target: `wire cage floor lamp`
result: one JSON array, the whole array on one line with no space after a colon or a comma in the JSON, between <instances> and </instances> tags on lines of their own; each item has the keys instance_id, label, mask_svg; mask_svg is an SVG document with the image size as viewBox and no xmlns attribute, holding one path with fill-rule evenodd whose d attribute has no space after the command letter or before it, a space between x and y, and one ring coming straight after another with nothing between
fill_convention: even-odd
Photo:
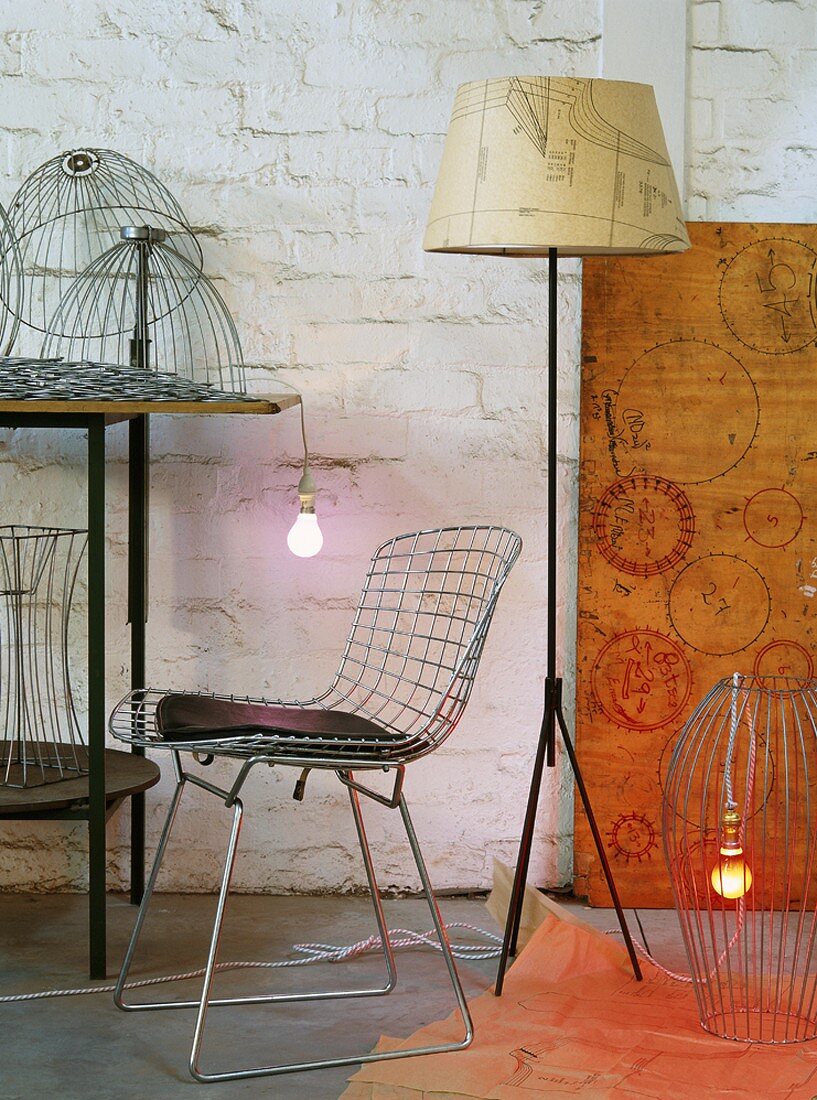
<instances>
[{"instance_id":1,"label":"wire cage floor lamp","mask_svg":"<svg viewBox=\"0 0 817 1100\"><path fill-rule=\"evenodd\" d=\"M665 857L703 1029L724 1039L773 1045L814 1041L817 1036L817 926L815 865L817 861L817 807L813 795L817 765L817 680L735 674L715 684L691 714L680 733L668 768L663 799L663 831Z\"/></svg>"},{"instance_id":2,"label":"wire cage floor lamp","mask_svg":"<svg viewBox=\"0 0 817 1100\"><path fill-rule=\"evenodd\" d=\"M500 996L508 961L516 950L544 767L555 767L557 730L561 735L635 975L640 980L641 971L563 710L563 681L558 672L556 597L558 576L556 551L557 495L555 472L557 449L557 258L613 254L650 255L682 251L690 246L652 87L647 85L599 79L537 76L490 79L463 84L457 89L424 241L425 251L484 254L519 258L547 256L549 273L547 439L549 467L547 493L547 609L544 707L495 988Z\"/></svg>"}]
</instances>

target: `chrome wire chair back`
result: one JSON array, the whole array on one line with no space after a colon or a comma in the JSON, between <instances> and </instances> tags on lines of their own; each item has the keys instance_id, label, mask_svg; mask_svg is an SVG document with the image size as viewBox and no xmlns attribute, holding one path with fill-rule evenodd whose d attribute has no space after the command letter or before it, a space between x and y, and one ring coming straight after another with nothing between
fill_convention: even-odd
<instances>
[{"instance_id":1,"label":"chrome wire chair back","mask_svg":"<svg viewBox=\"0 0 817 1100\"><path fill-rule=\"evenodd\" d=\"M149 689L130 693L113 712L109 728L119 739L172 752L176 787L116 988L115 1003L124 1010L196 1009L196 1018L189 1067L194 1079L205 1082L261 1077L462 1049L471 1042L474 1028L402 788L406 765L440 745L457 724L467 703L499 594L521 550L520 537L505 528L483 525L445 528L400 536L380 546L372 560L337 673L328 691L313 700L281 700ZM385 979L378 985L294 994L261 993L217 999L212 996L224 916L244 810L240 795L250 771L259 764L302 767L294 797L301 801L310 769L332 770L348 792L385 965ZM361 811L360 795L399 811L464 1026L463 1038L438 1045L214 1071L201 1068L201 1053L208 1009L217 1006L313 1001L387 995L396 985L396 966ZM127 979L184 790L188 783L215 796L234 813L200 997L195 1000L127 1002ZM205 763L220 755L239 760L238 774L230 789L223 789L182 767L181 753L203 754ZM394 773L393 789L385 795L356 780L356 771L376 770Z\"/></svg>"},{"instance_id":2,"label":"chrome wire chair back","mask_svg":"<svg viewBox=\"0 0 817 1100\"><path fill-rule=\"evenodd\" d=\"M373 558L339 668L323 704L357 711L385 728L405 736L399 744L400 755L416 757L436 747L450 734L462 713L471 690L496 599L519 550L519 537L505 529L472 527L426 532L398 537L380 547Z\"/></svg>"}]
</instances>

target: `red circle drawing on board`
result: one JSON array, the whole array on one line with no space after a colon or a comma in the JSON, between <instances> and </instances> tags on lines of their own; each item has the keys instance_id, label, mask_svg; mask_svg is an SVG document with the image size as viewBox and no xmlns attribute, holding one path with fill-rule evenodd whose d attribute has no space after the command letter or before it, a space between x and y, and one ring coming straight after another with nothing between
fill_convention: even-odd
<instances>
[{"instance_id":1,"label":"red circle drawing on board","mask_svg":"<svg viewBox=\"0 0 817 1100\"><path fill-rule=\"evenodd\" d=\"M748 499L743 511L743 520L748 539L766 548L780 548L785 546L797 536L803 524L804 516L800 503L794 495L782 488L768 488L758 492Z\"/></svg>"},{"instance_id":2,"label":"red circle drawing on board","mask_svg":"<svg viewBox=\"0 0 817 1100\"><path fill-rule=\"evenodd\" d=\"M690 694L692 678L689 662L682 650L674 641L659 632L650 630L633 630L614 636L599 652L591 672L592 691L605 715L618 725L635 730L653 730L669 723L682 711Z\"/></svg>"},{"instance_id":3,"label":"red circle drawing on board","mask_svg":"<svg viewBox=\"0 0 817 1100\"><path fill-rule=\"evenodd\" d=\"M753 673L759 677L785 676L800 679L811 679L813 675L813 660L807 649L801 643L788 639L780 639L768 643L758 653L753 664Z\"/></svg>"},{"instance_id":4,"label":"red circle drawing on board","mask_svg":"<svg viewBox=\"0 0 817 1100\"><path fill-rule=\"evenodd\" d=\"M652 475L635 475L617 480L603 492L597 503L593 517L593 529L601 553L614 567L633 576L646 577L657 575L679 564L690 548L695 531L695 517L686 494L671 481Z\"/></svg>"},{"instance_id":5,"label":"red circle drawing on board","mask_svg":"<svg viewBox=\"0 0 817 1100\"><path fill-rule=\"evenodd\" d=\"M765 629L771 614L771 597L765 580L756 568L741 558L723 553L706 555L686 565L674 580L669 593L668 610L672 626L684 642L700 652L713 656L723 656L741 651L756 641Z\"/></svg>"},{"instance_id":6,"label":"red circle drawing on board","mask_svg":"<svg viewBox=\"0 0 817 1100\"><path fill-rule=\"evenodd\" d=\"M609 838L608 847L613 849L614 857L623 857L628 864L632 858L640 862L645 858L650 859L653 851L657 846L655 823L644 814L633 812L619 816L607 834Z\"/></svg>"}]
</instances>

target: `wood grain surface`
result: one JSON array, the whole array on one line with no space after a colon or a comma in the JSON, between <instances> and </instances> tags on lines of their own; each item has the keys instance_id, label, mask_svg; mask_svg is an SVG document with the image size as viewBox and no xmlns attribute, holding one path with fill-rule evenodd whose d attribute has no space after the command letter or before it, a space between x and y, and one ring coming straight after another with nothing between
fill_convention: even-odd
<instances>
[{"instance_id":1,"label":"wood grain surface","mask_svg":"<svg viewBox=\"0 0 817 1100\"><path fill-rule=\"evenodd\" d=\"M661 846L661 791L670 754L685 718L716 680L733 672L809 676L813 675L817 586L817 313L815 309L817 226L693 223L689 227L693 248L681 256L594 258L584 260L576 731L579 758L624 905L664 907L673 904ZM576 890L596 904L610 904L586 821L578 811L575 842Z\"/></svg>"},{"instance_id":2,"label":"wood grain surface","mask_svg":"<svg viewBox=\"0 0 817 1100\"><path fill-rule=\"evenodd\" d=\"M266 395L248 396L245 401L230 400L226 401L157 400L143 401L129 398L120 400L104 399L61 400L35 397L12 400L0 400L0 413L54 413L75 415L105 413L116 419L135 415L151 413L209 415L218 414L271 415L300 404L300 396L292 393Z\"/></svg>"},{"instance_id":3,"label":"wood grain surface","mask_svg":"<svg viewBox=\"0 0 817 1100\"><path fill-rule=\"evenodd\" d=\"M89 787L88 775L72 776L68 773L66 778L24 788L0 785L0 817L87 806ZM110 803L150 788L160 780L160 769L155 762L142 756L125 751L105 749L106 802ZM5 759L8 753L8 742L0 742L0 758ZM20 781L20 768L15 766L11 770L11 781ZM54 747L43 745L45 753Z\"/></svg>"}]
</instances>

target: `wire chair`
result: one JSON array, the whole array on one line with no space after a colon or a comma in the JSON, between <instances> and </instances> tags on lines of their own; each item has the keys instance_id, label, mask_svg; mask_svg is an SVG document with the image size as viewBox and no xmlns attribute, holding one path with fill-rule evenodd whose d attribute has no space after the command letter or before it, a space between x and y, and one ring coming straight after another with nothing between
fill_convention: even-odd
<instances>
[{"instance_id":1,"label":"wire chair","mask_svg":"<svg viewBox=\"0 0 817 1100\"><path fill-rule=\"evenodd\" d=\"M197 1014L189 1066L193 1078L205 1082L250 1078L462 1049L471 1042L474 1029L402 789L406 765L436 749L456 727L470 694L497 599L522 546L518 534L496 526L461 526L399 536L382 545L373 556L338 670L328 691L311 700L281 700L148 689L129 693L111 714L110 731L119 739L145 747L162 747L172 752L176 786L114 996L117 1006L128 1011L195 1007ZM270 994L214 999L211 994L227 897L244 809L239 795L252 769L259 764L302 767L294 796L300 800L311 768L333 770L348 792L371 895L386 968L386 982L373 988L285 995ZM308 1001L389 994L396 984L396 967L360 809L359 794L400 812L465 1028L463 1039L436 1046L214 1072L203 1071L199 1062L207 1012L210 1006ZM234 813L201 994L199 1000L128 1003L124 1000L125 985L184 788L189 783L216 796ZM181 752L237 758L241 765L229 791L183 769ZM381 794L354 779L356 771L391 771L395 777L390 795Z\"/></svg>"},{"instance_id":2,"label":"wire chair","mask_svg":"<svg viewBox=\"0 0 817 1100\"><path fill-rule=\"evenodd\" d=\"M48 331L58 305L73 279L118 240L121 226L149 224L163 229L171 235L176 249L199 271L203 265L201 249L184 212L169 190L148 170L121 153L105 149L83 148L64 151L41 165L25 180L11 201L9 211L10 229L19 246L25 288L20 302L3 297L9 308L28 326L44 333Z\"/></svg>"}]
</instances>

